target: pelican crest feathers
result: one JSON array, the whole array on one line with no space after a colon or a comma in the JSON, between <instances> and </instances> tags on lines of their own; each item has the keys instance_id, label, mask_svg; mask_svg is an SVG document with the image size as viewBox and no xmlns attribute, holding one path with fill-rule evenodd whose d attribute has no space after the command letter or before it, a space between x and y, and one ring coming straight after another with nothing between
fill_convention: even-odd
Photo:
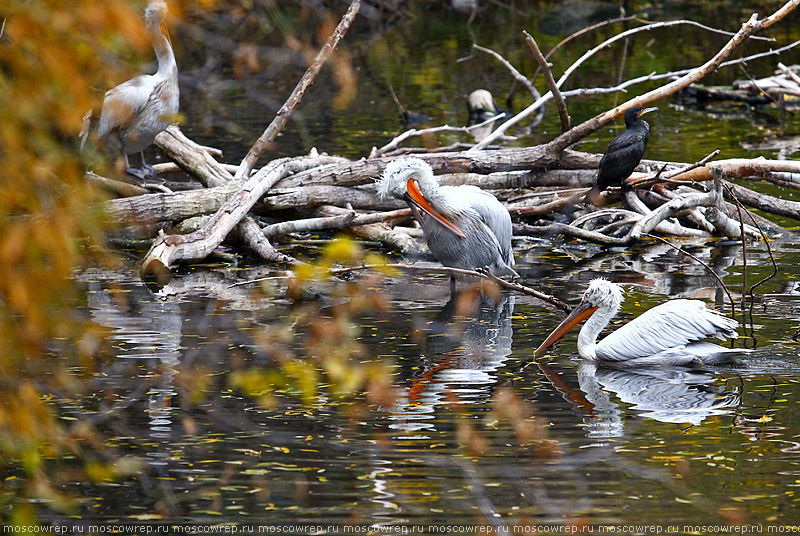
<instances>
[{"instance_id":1,"label":"pelican crest feathers","mask_svg":"<svg viewBox=\"0 0 800 536\"><path fill-rule=\"evenodd\" d=\"M380 199L385 199L390 196L401 200L406 191L406 184L411 175L416 174L433 176L433 170L429 164L417 158L399 158L388 163L381 177L378 181L378 195Z\"/></svg>"},{"instance_id":2,"label":"pelican crest feathers","mask_svg":"<svg viewBox=\"0 0 800 536\"><path fill-rule=\"evenodd\" d=\"M616 284L611 284L606 278L596 278L591 280L589 285L583 296L583 300L595 306L602 304L606 304L611 308L614 316L618 313L624 300L624 295L621 286Z\"/></svg>"},{"instance_id":3,"label":"pelican crest feathers","mask_svg":"<svg viewBox=\"0 0 800 536\"><path fill-rule=\"evenodd\" d=\"M147 6L145 12L145 20L147 24L151 26L163 22L166 18L168 8L166 2L159 0L153 0Z\"/></svg>"}]
</instances>

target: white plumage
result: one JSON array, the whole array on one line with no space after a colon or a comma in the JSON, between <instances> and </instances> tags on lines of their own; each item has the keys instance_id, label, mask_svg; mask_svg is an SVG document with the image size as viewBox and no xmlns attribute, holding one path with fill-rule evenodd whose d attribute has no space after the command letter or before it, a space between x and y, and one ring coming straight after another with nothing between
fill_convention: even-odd
<instances>
[{"instance_id":1,"label":"white plumage","mask_svg":"<svg viewBox=\"0 0 800 536\"><path fill-rule=\"evenodd\" d=\"M179 108L178 72L174 54L165 30L162 26L166 19L167 11L167 3L157 0L148 4L145 14L146 25L151 38L158 62L158 69L155 74L138 76L119 85L106 92L98 127L98 135L102 138L114 137L121 145L126 165L126 172L141 179L155 174L153 168L146 165L142 151L153 143L155 136L166 128L174 121ZM141 153L142 168L132 168L127 155Z\"/></svg>"},{"instance_id":2,"label":"white plumage","mask_svg":"<svg viewBox=\"0 0 800 536\"><path fill-rule=\"evenodd\" d=\"M390 162L378 183L378 192L381 197L390 196L407 201L424 232L429 248L434 256L445 266L464 269L488 268L494 275L518 276L512 268L514 261L511 243L512 225L508 211L494 196L473 185L440 186L428 164L417 158L404 158Z\"/></svg>"},{"instance_id":3,"label":"white plumage","mask_svg":"<svg viewBox=\"0 0 800 536\"><path fill-rule=\"evenodd\" d=\"M737 338L738 321L723 316L707 308L702 301L682 299L672 300L652 308L618 329L597 343L597 337L619 310L623 300L622 291L618 285L603 279L594 279L590 283L580 304L548 337L536 351L537 356L581 321L586 320L578 336L578 352L582 357L595 361L621 365L685 365L720 362L728 359L728 350L718 345L700 341L709 337L726 338Z\"/></svg>"}]
</instances>

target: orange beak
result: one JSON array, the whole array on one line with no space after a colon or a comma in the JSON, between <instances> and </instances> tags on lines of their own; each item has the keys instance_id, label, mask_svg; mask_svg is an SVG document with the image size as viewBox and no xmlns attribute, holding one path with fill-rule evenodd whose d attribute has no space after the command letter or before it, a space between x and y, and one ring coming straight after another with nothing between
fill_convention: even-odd
<instances>
[{"instance_id":1,"label":"orange beak","mask_svg":"<svg viewBox=\"0 0 800 536\"><path fill-rule=\"evenodd\" d=\"M166 38L171 46L172 45L171 41L166 24L161 22L160 29L162 33Z\"/></svg>"},{"instance_id":2,"label":"orange beak","mask_svg":"<svg viewBox=\"0 0 800 536\"><path fill-rule=\"evenodd\" d=\"M555 343L577 324L587 319L597 310L597 306L591 306L586 302L582 301L553 331L538 348L534 351L534 358L542 355L544 351Z\"/></svg>"},{"instance_id":3,"label":"orange beak","mask_svg":"<svg viewBox=\"0 0 800 536\"><path fill-rule=\"evenodd\" d=\"M411 202L423 211L460 237L465 238L464 233L453 223L447 219L432 207L419 190L414 179L409 179L407 185L406 200Z\"/></svg>"}]
</instances>

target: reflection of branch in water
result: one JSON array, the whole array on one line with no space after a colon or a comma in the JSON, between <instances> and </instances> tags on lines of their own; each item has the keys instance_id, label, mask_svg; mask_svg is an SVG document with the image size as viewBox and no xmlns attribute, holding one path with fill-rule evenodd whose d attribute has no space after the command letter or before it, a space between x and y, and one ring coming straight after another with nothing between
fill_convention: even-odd
<instances>
[{"instance_id":1,"label":"reflection of branch in water","mask_svg":"<svg viewBox=\"0 0 800 536\"><path fill-rule=\"evenodd\" d=\"M778 272L778 268L770 244L769 238L758 223L750 210L743 206L729 186L723 183L730 196L736 202L739 212L741 221L741 210L745 211L754 225L759 231L767 249L773 268L773 273L753 284L749 289L750 303L749 313L750 319L750 337L753 342L753 348L757 347L757 340L755 336L753 316L753 312L755 297L753 291L757 287L776 276ZM744 290L743 288L742 304L744 310ZM743 236L743 249L745 240Z\"/></svg>"},{"instance_id":2,"label":"reflection of branch in water","mask_svg":"<svg viewBox=\"0 0 800 536\"><path fill-rule=\"evenodd\" d=\"M486 272L447 267L431 266L419 266L395 263L380 265L366 265L349 267L333 270L331 270L331 274L336 275L353 271L388 267L391 268L397 268L410 271L437 272L443 272L451 274L467 275L482 279L487 279L502 287L520 292L529 295L556 306L565 311L569 311L570 307L565 303L551 295L546 294L529 287L513 282L506 281ZM256 282L259 280L254 280L250 282Z\"/></svg>"},{"instance_id":3,"label":"reflection of branch in water","mask_svg":"<svg viewBox=\"0 0 800 536\"><path fill-rule=\"evenodd\" d=\"M683 249L672 244L659 236L648 233L647 236L658 240L669 246L679 252L691 258L706 268L717 280L729 298L732 310L731 313L731 317L735 319L735 303L725 283L712 267L694 255Z\"/></svg>"},{"instance_id":4,"label":"reflection of branch in water","mask_svg":"<svg viewBox=\"0 0 800 536\"><path fill-rule=\"evenodd\" d=\"M478 506L484 516L495 529L496 534L509 534L508 527L503 523L501 515L497 511L485 491L485 487L475 466L469 459L460 459L458 464L470 484L468 488L475 498Z\"/></svg>"}]
</instances>

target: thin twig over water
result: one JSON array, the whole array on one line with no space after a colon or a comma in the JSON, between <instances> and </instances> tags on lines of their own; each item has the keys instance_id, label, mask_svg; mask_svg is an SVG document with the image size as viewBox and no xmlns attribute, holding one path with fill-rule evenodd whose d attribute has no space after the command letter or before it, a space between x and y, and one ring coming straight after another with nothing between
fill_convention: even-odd
<instances>
[{"instance_id":1,"label":"thin twig over water","mask_svg":"<svg viewBox=\"0 0 800 536\"><path fill-rule=\"evenodd\" d=\"M691 258L706 268L718 281L727 295L729 299L732 309L731 314L731 318L735 319L735 302L727 287L724 282L712 267L694 255L685 250L674 245L668 241L658 236L651 234L647 234L648 237L656 239L671 247L681 253Z\"/></svg>"}]
</instances>

